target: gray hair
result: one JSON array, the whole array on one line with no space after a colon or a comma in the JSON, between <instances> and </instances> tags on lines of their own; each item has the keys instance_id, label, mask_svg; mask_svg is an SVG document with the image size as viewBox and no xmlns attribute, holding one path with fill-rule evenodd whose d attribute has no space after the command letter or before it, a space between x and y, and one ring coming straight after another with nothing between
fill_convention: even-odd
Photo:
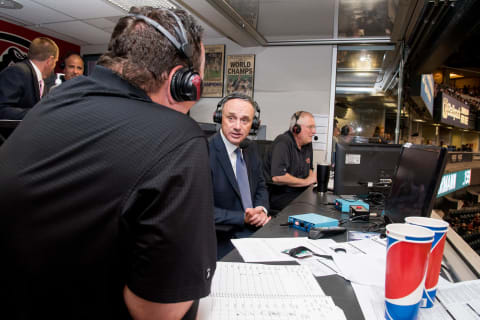
<instances>
[{"instance_id":1,"label":"gray hair","mask_svg":"<svg viewBox=\"0 0 480 320\"><path fill-rule=\"evenodd\" d=\"M303 124L299 121L302 119L306 116L311 116L313 119L313 114L309 113L311 112L303 111L296 111L292 116L290 120L289 131L293 131L292 130L296 123L297 124Z\"/></svg>"}]
</instances>

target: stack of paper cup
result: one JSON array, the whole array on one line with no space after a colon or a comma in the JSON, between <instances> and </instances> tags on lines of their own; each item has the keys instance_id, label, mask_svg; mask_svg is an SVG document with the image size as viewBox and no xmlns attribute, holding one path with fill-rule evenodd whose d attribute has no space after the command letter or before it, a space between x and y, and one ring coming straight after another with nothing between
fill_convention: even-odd
<instances>
[{"instance_id":1,"label":"stack of paper cup","mask_svg":"<svg viewBox=\"0 0 480 320\"><path fill-rule=\"evenodd\" d=\"M436 290L439 278L445 242L449 224L442 220L425 217L408 217L404 220L409 224L424 227L434 232L434 239L432 243L428 265L424 291L420 307L429 308L433 307L433 303L436 295Z\"/></svg>"},{"instance_id":2,"label":"stack of paper cup","mask_svg":"<svg viewBox=\"0 0 480 320\"><path fill-rule=\"evenodd\" d=\"M386 309L385 313L386 319L416 319L418 314L419 307L422 297L428 260L429 255L434 236L433 232L425 228L408 224L402 224L394 223L386 226L387 240L386 274L385 283L385 287Z\"/></svg>"}]
</instances>

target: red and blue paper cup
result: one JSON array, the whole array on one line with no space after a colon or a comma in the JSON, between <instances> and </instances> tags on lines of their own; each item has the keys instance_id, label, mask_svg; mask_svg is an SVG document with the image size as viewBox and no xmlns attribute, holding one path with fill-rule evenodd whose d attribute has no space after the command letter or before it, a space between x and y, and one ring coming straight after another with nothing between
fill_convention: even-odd
<instances>
[{"instance_id":1,"label":"red and blue paper cup","mask_svg":"<svg viewBox=\"0 0 480 320\"><path fill-rule=\"evenodd\" d=\"M434 232L434 240L431 247L430 256L428 264L424 291L420 307L427 308L433 307L434 299L435 299L437 286L441 269L441 265L446 238L446 234L448 230L449 224L443 220L424 217L408 217L404 220L409 224L424 227Z\"/></svg>"},{"instance_id":2,"label":"red and blue paper cup","mask_svg":"<svg viewBox=\"0 0 480 320\"><path fill-rule=\"evenodd\" d=\"M414 225L394 223L386 226L387 241L386 271L385 286L385 301L386 306L385 317L390 320L417 319L423 292L426 273L431 246L434 238L434 232L428 229Z\"/></svg>"}]
</instances>

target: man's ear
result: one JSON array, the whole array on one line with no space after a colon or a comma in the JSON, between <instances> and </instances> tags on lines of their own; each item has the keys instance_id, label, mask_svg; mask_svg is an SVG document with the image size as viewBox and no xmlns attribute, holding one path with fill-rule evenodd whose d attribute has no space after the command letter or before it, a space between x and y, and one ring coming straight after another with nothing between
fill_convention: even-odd
<instances>
[{"instance_id":1,"label":"man's ear","mask_svg":"<svg viewBox=\"0 0 480 320\"><path fill-rule=\"evenodd\" d=\"M178 65L170 70L168 77L168 82L167 93L168 101L171 105L179 102L175 100L171 94L171 92L172 80L175 73L180 69L184 67L185 66Z\"/></svg>"}]
</instances>

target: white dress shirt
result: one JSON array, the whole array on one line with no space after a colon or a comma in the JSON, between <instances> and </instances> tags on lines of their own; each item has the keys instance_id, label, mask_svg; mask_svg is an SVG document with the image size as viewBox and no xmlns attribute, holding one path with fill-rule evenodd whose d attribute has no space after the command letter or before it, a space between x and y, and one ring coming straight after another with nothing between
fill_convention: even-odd
<instances>
[{"instance_id":1,"label":"white dress shirt","mask_svg":"<svg viewBox=\"0 0 480 320\"><path fill-rule=\"evenodd\" d=\"M42 90L42 86L43 84L43 91L45 91L45 88L42 74L38 67L30 60L29 60L33 67L37 78L39 87L40 95L41 97L43 94ZM41 83L42 81L42 84Z\"/></svg>"}]
</instances>

